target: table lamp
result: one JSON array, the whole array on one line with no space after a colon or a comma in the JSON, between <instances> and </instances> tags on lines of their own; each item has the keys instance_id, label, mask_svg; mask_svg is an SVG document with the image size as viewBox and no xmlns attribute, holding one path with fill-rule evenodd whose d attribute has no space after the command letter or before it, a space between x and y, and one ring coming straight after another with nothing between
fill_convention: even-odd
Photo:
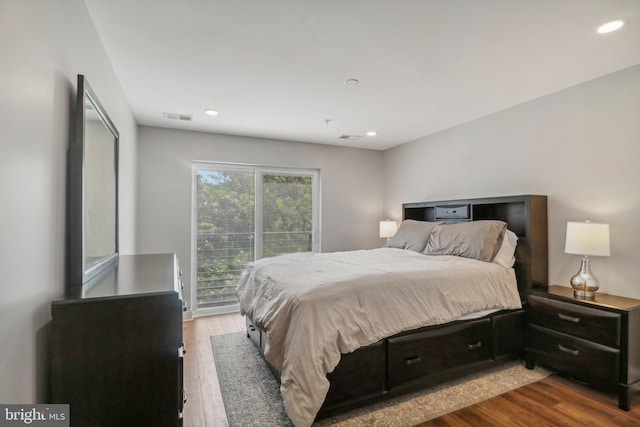
<instances>
[{"instance_id":1,"label":"table lamp","mask_svg":"<svg viewBox=\"0 0 640 427\"><path fill-rule=\"evenodd\" d=\"M379 234L379 238L386 238L388 243L390 238L397 232L397 225L396 221L389 220L380 221Z\"/></svg>"},{"instance_id":2,"label":"table lamp","mask_svg":"<svg viewBox=\"0 0 640 427\"><path fill-rule=\"evenodd\" d=\"M598 223L594 223L589 219L583 222L567 222L565 249L565 253L583 255L580 271L570 278L570 283L574 291L574 297L580 298L591 299L595 298L595 294L599 287L599 282L595 276L591 273L590 266L590 256L610 256L609 224Z\"/></svg>"}]
</instances>

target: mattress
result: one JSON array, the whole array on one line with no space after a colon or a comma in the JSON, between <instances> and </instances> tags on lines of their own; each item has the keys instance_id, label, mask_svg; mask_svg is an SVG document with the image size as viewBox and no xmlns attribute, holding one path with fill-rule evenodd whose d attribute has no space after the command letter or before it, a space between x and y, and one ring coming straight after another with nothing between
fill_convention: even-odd
<instances>
[{"instance_id":1,"label":"mattress","mask_svg":"<svg viewBox=\"0 0 640 427\"><path fill-rule=\"evenodd\" d=\"M281 372L281 392L287 413L297 427L312 425L330 387L326 376L340 362L340 356L400 332L484 314L497 310L522 308L513 269L488 262L448 255L430 256L403 249L381 248L377 249L331 253L297 253L262 259L249 265L238 283L237 292L242 314L250 317L269 337L264 357Z\"/></svg>"}]
</instances>

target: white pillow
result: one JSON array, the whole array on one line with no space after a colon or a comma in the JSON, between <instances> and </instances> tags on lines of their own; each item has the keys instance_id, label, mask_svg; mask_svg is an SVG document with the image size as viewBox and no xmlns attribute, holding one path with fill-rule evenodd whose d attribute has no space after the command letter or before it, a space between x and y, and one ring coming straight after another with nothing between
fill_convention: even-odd
<instances>
[{"instance_id":1,"label":"white pillow","mask_svg":"<svg viewBox=\"0 0 640 427\"><path fill-rule=\"evenodd\" d=\"M492 262L496 263L506 268L512 268L515 262L515 256L514 256L517 244L517 238L516 234L511 231L507 229L503 238L501 246L494 258Z\"/></svg>"}]
</instances>

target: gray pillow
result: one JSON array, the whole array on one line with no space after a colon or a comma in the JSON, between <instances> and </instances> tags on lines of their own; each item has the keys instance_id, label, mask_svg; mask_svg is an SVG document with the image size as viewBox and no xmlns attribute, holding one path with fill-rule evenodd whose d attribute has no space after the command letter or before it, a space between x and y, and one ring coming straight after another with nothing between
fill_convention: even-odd
<instances>
[{"instance_id":1,"label":"gray pillow","mask_svg":"<svg viewBox=\"0 0 640 427\"><path fill-rule=\"evenodd\" d=\"M406 249L412 250L418 252L422 252L426 246L432 231L438 224L443 224L443 222L436 222L420 221L407 219L402 222L397 232L385 245L385 247L393 248Z\"/></svg>"},{"instance_id":2,"label":"gray pillow","mask_svg":"<svg viewBox=\"0 0 640 427\"><path fill-rule=\"evenodd\" d=\"M490 262L500 247L506 228L506 222L495 220L481 220L477 221L438 225L434 228L424 251L425 254L432 255L455 255Z\"/></svg>"}]
</instances>

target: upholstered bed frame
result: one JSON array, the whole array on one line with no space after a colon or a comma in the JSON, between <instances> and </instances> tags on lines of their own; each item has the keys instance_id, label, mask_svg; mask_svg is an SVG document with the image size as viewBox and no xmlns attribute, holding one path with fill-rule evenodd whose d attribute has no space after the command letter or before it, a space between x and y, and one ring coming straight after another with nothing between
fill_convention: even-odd
<instances>
[{"instance_id":1,"label":"upholstered bed frame","mask_svg":"<svg viewBox=\"0 0 640 427\"><path fill-rule=\"evenodd\" d=\"M318 419L374 402L463 376L522 357L525 340L525 322L524 309L500 311L478 319L459 321L404 332L344 355L335 370L327 376L331 385L323 406L318 414ZM485 220L502 220L518 237L515 268L519 291L523 304L529 291L534 288L546 288L548 280L547 196L522 195L514 196L403 204L403 219L454 222ZM247 319L247 335L264 352L267 335ZM272 367L273 374L279 377L279 373Z\"/></svg>"}]
</instances>

